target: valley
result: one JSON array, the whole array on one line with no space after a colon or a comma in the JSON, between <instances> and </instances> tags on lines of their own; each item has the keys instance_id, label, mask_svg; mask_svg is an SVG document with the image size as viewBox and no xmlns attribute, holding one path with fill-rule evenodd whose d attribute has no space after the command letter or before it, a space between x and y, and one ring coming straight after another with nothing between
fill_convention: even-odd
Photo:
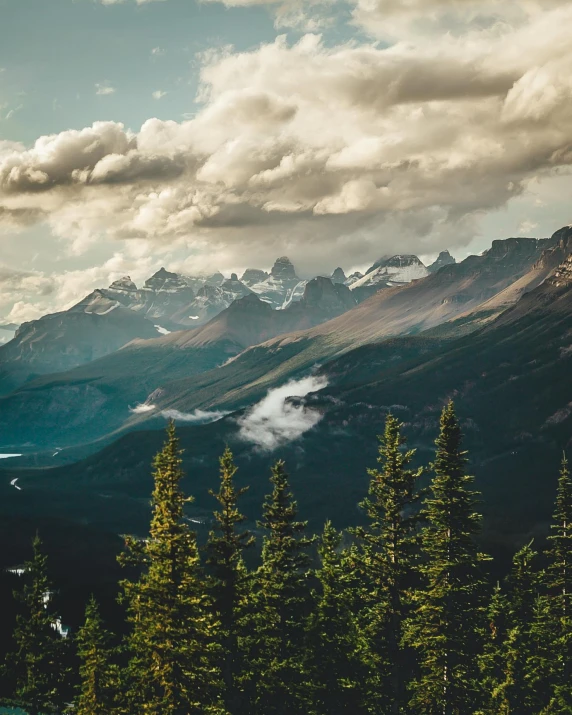
<instances>
[{"instance_id":1,"label":"valley","mask_svg":"<svg viewBox=\"0 0 572 715\"><path fill-rule=\"evenodd\" d=\"M454 399L464 427L473 470L487 503L486 539L501 552L520 539L542 533L551 505L552 483L546 482L545 465L556 464L569 439L571 385L569 374L572 294L568 268L572 249L572 229L565 228L548 240L516 239L495 242L489 251L456 264L448 263L419 280L383 288L357 305L350 301L347 287L322 278L307 283L303 298L278 311L252 293L237 300L204 326L148 340L136 340L117 352L74 370L33 380L0 400L5 445L36 444L13 468L3 463L1 481L8 486L16 479L21 490L5 490L6 509L24 515L47 513L67 521L95 525L111 532L142 529L150 485L149 465L169 416L179 424L189 491L197 498L191 514L204 519L217 474L212 465L228 443L251 486L244 508L253 520L265 488L265 474L278 453L288 461L302 510L316 530L328 514L342 527L360 516L354 509L367 481L366 469L375 461L376 436L387 412L397 414L421 459L430 453L438 412L447 399ZM267 429L292 435L264 447L264 438L251 437ZM259 407L261 416L251 432L240 428ZM66 448L53 454L55 440ZM518 484L518 498L507 500Z\"/></svg>"}]
</instances>

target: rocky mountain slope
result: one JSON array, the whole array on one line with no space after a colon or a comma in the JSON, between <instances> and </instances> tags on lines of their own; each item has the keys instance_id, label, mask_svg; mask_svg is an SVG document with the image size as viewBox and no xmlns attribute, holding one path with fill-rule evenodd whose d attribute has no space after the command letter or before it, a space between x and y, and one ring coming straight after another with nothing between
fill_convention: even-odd
<instances>
[{"instance_id":1,"label":"rocky mountain slope","mask_svg":"<svg viewBox=\"0 0 572 715\"><path fill-rule=\"evenodd\" d=\"M441 269L442 267L456 263L455 259L448 250L440 252L437 258L432 264L427 267L428 273L434 273Z\"/></svg>"},{"instance_id":2,"label":"rocky mountain slope","mask_svg":"<svg viewBox=\"0 0 572 715\"><path fill-rule=\"evenodd\" d=\"M45 374L62 371L90 362L119 349L135 338L150 338L160 336L160 330L146 318L126 308L117 300L108 297L101 291L96 290L68 311L45 316L41 319L25 323L18 328L13 339L0 347L0 392L7 392L36 374Z\"/></svg>"},{"instance_id":3,"label":"rocky mountain slope","mask_svg":"<svg viewBox=\"0 0 572 715\"><path fill-rule=\"evenodd\" d=\"M34 375L65 371L113 352L137 337L146 338L160 334L165 335L178 330L204 326L239 299L254 293L274 310L283 310L303 300L308 281L299 279L293 265L286 256L276 261L270 274L257 269L246 269L241 281L234 272L227 280L220 272L208 277L185 276L160 269L139 288L128 275L114 282L108 288L96 290L70 309L26 324L14 340L14 333L0 329L0 345L11 343L0 355L0 394L11 391ZM265 336L313 326L352 307L360 296L358 290L351 298L347 293L340 304L341 292L329 311L321 312L319 319L307 311L308 305L298 306L296 320L275 318L275 329ZM97 314L100 318L85 318Z\"/></svg>"},{"instance_id":4,"label":"rocky mountain slope","mask_svg":"<svg viewBox=\"0 0 572 715\"><path fill-rule=\"evenodd\" d=\"M136 411L130 421L130 409L146 401L150 394L156 393L159 401L164 385L178 379L187 379L221 365L251 345L262 342L280 334L314 326L355 306L355 298L345 285L334 285L328 278L317 278L307 283L302 299L283 310L276 310L252 293L235 301L206 325L193 330L175 332L152 340L135 340L124 348L106 357L71 371L33 381L0 400L0 428L5 446L27 443L43 446L51 445L54 439L70 444L94 439L118 428L126 422L130 424L147 413ZM46 422L46 414L51 414L50 420Z\"/></svg>"},{"instance_id":5,"label":"rocky mountain slope","mask_svg":"<svg viewBox=\"0 0 572 715\"><path fill-rule=\"evenodd\" d=\"M572 429L572 258L569 253L551 270L549 275L493 321L471 335L449 340L429 339L422 334L394 338L358 347L321 366L318 374L329 379L330 385L303 400L304 408L318 411L323 417L317 426L277 451L263 452L241 437L237 420L245 416L240 412L213 424L180 429L188 478L187 487L196 497L194 509L199 517L209 509L208 489L216 484L216 457L228 443L235 453L243 482L253 485L243 503L248 516L255 516L266 489L269 464L278 456L286 458L303 517L318 529L328 516L341 527L360 519L357 504L367 489L366 467L375 465L377 445L375 436L381 431L385 415L390 411L405 421L407 436L424 462L431 457L441 406L452 397L460 414L471 459L471 469L484 496L486 547L497 555L544 533L554 499L554 488L562 449L570 448ZM163 435L159 432L132 433L81 463L52 471L50 481L33 473L23 475L22 486L70 513L75 491L93 494L93 504L82 503L81 518L95 519L104 492L109 500L121 500L128 514L139 514L140 499L147 496L151 485L148 464ZM546 264L566 251L572 237L563 235L540 259ZM243 379L252 378L242 365Z\"/></svg>"},{"instance_id":6,"label":"rocky mountain slope","mask_svg":"<svg viewBox=\"0 0 572 715\"><path fill-rule=\"evenodd\" d=\"M235 409L260 398L268 388L359 346L383 341L389 337L430 331L428 338L449 339L481 328L518 299L524 291L537 285L550 271L552 250L559 250L560 233L546 240L516 238L493 242L491 249L480 256L472 256L457 264L452 264L423 279L401 287L383 289L350 311L312 329L291 333L250 348L235 359L233 363L216 371L188 379L183 378L165 386L160 403L163 409L191 410L197 408ZM490 304L493 297L500 297L497 305ZM539 261L546 250L542 270ZM518 288L510 291L509 287L518 283Z\"/></svg>"}]
</instances>

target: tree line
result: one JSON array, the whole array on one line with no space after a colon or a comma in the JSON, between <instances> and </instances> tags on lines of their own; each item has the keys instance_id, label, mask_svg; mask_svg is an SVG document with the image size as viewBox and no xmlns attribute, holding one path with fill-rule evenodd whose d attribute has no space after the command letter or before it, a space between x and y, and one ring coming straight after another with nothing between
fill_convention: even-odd
<instances>
[{"instance_id":1,"label":"tree line","mask_svg":"<svg viewBox=\"0 0 572 715\"><path fill-rule=\"evenodd\" d=\"M84 624L71 639L62 639L54 626L46 559L38 538L16 595L24 606L14 632L14 647L3 669L14 685L8 702L33 715L72 712L78 715L340 715L540 715L572 713L572 482L565 457L559 475L554 515L541 569L532 542L519 550L504 582L491 585L487 576L489 556L479 551L479 497L467 472L460 425L451 402L442 411L434 461L427 470L413 467L414 451L407 448L400 421L389 414L379 445L378 467L369 470L369 492L361 504L366 524L341 534L328 522L319 536L310 535L299 517L284 463L279 460L271 469L271 491L264 501L259 526L263 532L260 564L250 569L244 555L255 544L239 505L246 488L236 486L236 467L228 447L220 460L220 478L212 529L203 549L185 516L185 505L192 500L181 491L182 460L174 425L170 423L164 448L155 458L151 521L148 539L127 538L120 559L130 574L119 584L129 629L121 640L107 630L93 597L87 605ZM78 673L63 665L66 648L77 651ZM70 704L69 683L80 682ZM428 488L421 487L426 470L432 475Z\"/></svg>"}]
</instances>

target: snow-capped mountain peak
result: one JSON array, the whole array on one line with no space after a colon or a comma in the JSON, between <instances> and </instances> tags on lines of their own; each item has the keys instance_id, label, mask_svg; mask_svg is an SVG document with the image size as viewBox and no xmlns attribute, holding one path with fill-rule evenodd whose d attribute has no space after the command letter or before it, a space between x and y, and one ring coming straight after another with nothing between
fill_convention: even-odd
<instances>
[{"instance_id":1,"label":"snow-capped mountain peak","mask_svg":"<svg viewBox=\"0 0 572 715\"><path fill-rule=\"evenodd\" d=\"M365 288L401 285L423 278L429 275L429 271L416 255L397 255L380 259L368 270L365 276L349 286L351 290Z\"/></svg>"}]
</instances>

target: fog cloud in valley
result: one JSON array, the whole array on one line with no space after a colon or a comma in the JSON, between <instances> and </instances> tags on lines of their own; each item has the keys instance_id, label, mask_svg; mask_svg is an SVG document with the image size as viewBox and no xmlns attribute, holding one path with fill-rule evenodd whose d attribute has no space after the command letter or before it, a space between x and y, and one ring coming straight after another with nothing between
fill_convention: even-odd
<instances>
[{"instance_id":1,"label":"fog cloud in valley","mask_svg":"<svg viewBox=\"0 0 572 715\"><path fill-rule=\"evenodd\" d=\"M325 377L310 376L296 381L291 381L280 387L269 391L266 397L248 411L239 421L240 428L239 435L242 440L253 444L260 449L266 451L272 451L282 445L295 440L319 423L322 416L320 412L304 405L289 401L290 397L304 397L310 393L324 389L328 383Z\"/></svg>"}]
</instances>

